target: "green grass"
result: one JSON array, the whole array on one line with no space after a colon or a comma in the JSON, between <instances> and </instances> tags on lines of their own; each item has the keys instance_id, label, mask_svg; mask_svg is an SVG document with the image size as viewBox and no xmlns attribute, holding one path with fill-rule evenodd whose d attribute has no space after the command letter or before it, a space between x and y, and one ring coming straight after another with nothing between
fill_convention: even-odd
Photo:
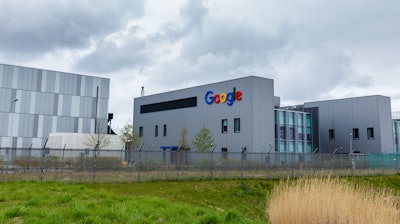
<instances>
[{"instance_id":1,"label":"green grass","mask_svg":"<svg viewBox=\"0 0 400 224\"><path fill-rule=\"evenodd\" d=\"M59 182L6 182L0 183L0 223L212 223L268 223L265 217L266 196L280 180L216 180L209 181L156 182L138 183L98 184L71 184ZM351 177L347 178L357 184L368 184L377 188L387 187L393 190L396 194L400 193L400 176Z\"/></svg>"}]
</instances>

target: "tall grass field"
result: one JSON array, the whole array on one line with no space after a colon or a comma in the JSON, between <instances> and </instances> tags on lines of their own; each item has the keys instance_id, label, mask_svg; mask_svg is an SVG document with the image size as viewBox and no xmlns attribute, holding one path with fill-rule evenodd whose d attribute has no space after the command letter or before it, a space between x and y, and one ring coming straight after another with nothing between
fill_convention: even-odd
<instances>
[{"instance_id":1,"label":"tall grass field","mask_svg":"<svg viewBox=\"0 0 400 224\"><path fill-rule=\"evenodd\" d=\"M151 223L275 223L271 216L266 214L271 205L277 189L282 188L280 180L216 180L212 181L153 182L141 183L97 184L75 184L59 182L39 182L35 181L19 182L0 182L0 223ZM378 195L380 191L384 191L387 197L396 197L400 192L400 176L353 177L348 179L349 186L368 186L372 195ZM286 186L295 186L296 180L291 181ZM280 215L287 215L287 212Z\"/></svg>"}]
</instances>

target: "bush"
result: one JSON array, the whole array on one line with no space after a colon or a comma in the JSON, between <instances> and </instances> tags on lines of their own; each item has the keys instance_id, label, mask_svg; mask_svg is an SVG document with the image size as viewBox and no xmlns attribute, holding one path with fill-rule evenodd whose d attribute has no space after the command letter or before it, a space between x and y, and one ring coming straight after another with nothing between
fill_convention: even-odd
<instances>
[{"instance_id":1,"label":"bush","mask_svg":"<svg viewBox=\"0 0 400 224\"><path fill-rule=\"evenodd\" d=\"M280 223L278 224L331 223L340 224L344 223L365 224L381 224L379 223L391 224L400 223L400 213L398 207L398 202L391 192L383 190L373 190L366 187L354 186L347 182L337 179L329 177L318 179L302 179L292 182L289 181L278 184L272 192L266 212L272 224Z\"/></svg>"}]
</instances>

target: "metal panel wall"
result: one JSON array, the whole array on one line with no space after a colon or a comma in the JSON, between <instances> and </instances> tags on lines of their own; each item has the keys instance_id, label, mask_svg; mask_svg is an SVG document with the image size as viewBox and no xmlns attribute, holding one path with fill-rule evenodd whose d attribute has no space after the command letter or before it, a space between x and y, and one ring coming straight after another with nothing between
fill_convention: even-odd
<instances>
[{"instance_id":1,"label":"metal panel wall","mask_svg":"<svg viewBox=\"0 0 400 224\"><path fill-rule=\"evenodd\" d=\"M210 129L217 146L215 150L220 151L225 147L229 152L233 151L236 152L241 151L244 146L250 152L260 152L264 150L270 142L274 142L274 109L273 80L252 76L243 78L201 86L148 96L140 97L134 99L134 128L139 132L139 127L143 127L143 137L144 149L158 149L163 146L179 145L179 141L181 137L181 131L185 128L188 132L187 136L191 149L196 150L191 142L194 137L195 133L203 127ZM197 107L187 108L140 114L140 106L143 105L181 99L190 97L197 97ZM230 107L227 103L213 104L210 105L205 102L205 93L210 90L215 94L232 92L234 88L243 93L241 101L235 101ZM240 118L240 133L234 133L234 118ZM222 133L221 127L222 119L228 120L228 129L227 133ZM163 136L163 126L167 124L167 135ZM155 136L155 129L158 125L158 137Z\"/></svg>"},{"instance_id":2,"label":"metal panel wall","mask_svg":"<svg viewBox=\"0 0 400 224\"><path fill-rule=\"evenodd\" d=\"M14 142L13 147L27 147L33 144L33 147L41 147L45 140L51 132L61 131L66 132L78 132L89 133L96 117L95 111L96 99L96 87L99 86L99 99L98 112L99 122L107 123L109 88L109 79L96 77L92 77L60 72L9 65L0 64L0 125L7 128L0 130L0 147L10 147L10 142ZM10 135L16 137L11 141ZM79 118L84 118L80 123Z\"/></svg>"},{"instance_id":3,"label":"metal panel wall","mask_svg":"<svg viewBox=\"0 0 400 224\"><path fill-rule=\"evenodd\" d=\"M373 153L387 152L393 145L393 141L390 98L382 96L367 96L345 99L333 100L305 103L305 107L319 107L319 128L320 146L322 152L331 152L337 148L343 147L343 152L347 153L351 151L358 151L364 153L368 152ZM367 133L368 128L373 128L374 134L374 138L368 138ZM359 130L359 138L355 138L352 134L354 128ZM334 130L335 136L333 139L329 137L329 130Z\"/></svg>"}]
</instances>

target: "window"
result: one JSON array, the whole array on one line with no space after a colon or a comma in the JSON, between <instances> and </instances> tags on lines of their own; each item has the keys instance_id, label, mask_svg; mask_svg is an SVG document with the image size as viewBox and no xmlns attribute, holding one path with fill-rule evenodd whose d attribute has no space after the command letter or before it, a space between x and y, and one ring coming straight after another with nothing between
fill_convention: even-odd
<instances>
[{"instance_id":1,"label":"window","mask_svg":"<svg viewBox=\"0 0 400 224\"><path fill-rule=\"evenodd\" d=\"M240 133L240 118L235 118L234 121L234 132L236 133Z\"/></svg>"},{"instance_id":2,"label":"window","mask_svg":"<svg viewBox=\"0 0 400 224\"><path fill-rule=\"evenodd\" d=\"M163 111L186 108L197 107L197 97L191 97L189 98L181 99L156 103L152 104L142 105L141 104L140 111L141 114L145 113L149 113Z\"/></svg>"},{"instance_id":3,"label":"window","mask_svg":"<svg viewBox=\"0 0 400 224\"><path fill-rule=\"evenodd\" d=\"M374 139L374 130L371 126L370 128L367 128L367 135L368 139Z\"/></svg>"},{"instance_id":4,"label":"window","mask_svg":"<svg viewBox=\"0 0 400 224\"><path fill-rule=\"evenodd\" d=\"M168 125L164 124L163 129L163 135L164 137L167 136L167 126Z\"/></svg>"},{"instance_id":5,"label":"window","mask_svg":"<svg viewBox=\"0 0 400 224\"><path fill-rule=\"evenodd\" d=\"M158 125L155 125L155 137L158 137Z\"/></svg>"},{"instance_id":6,"label":"window","mask_svg":"<svg viewBox=\"0 0 400 224\"><path fill-rule=\"evenodd\" d=\"M141 127L143 126L139 127L139 137L142 138L143 136L143 127Z\"/></svg>"},{"instance_id":7,"label":"window","mask_svg":"<svg viewBox=\"0 0 400 224\"><path fill-rule=\"evenodd\" d=\"M222 133L227 133L228 129L228 120L226 119L222 119L222 123L221 130Z\"/></svg>"},{"instance_id":8,"label":"window","mask_svg":"<svg viewBox=\"0 0 400 224\"><path fill-rule=\"evenodd\" d=\"M358 128L354 128L352 134L354 140L355 138L355 140L359 139L359 129Z\"/></svg>"},{"instance_id":9,"label":"window","mask_svg":"<svg viewBox=\"0 0 400 224\"><path fill-rule=\"evenodd\" d=\"M333 129L329 129L329 140L331 141L335 140L335 130Z\"/></svg>"}]
</instances>

